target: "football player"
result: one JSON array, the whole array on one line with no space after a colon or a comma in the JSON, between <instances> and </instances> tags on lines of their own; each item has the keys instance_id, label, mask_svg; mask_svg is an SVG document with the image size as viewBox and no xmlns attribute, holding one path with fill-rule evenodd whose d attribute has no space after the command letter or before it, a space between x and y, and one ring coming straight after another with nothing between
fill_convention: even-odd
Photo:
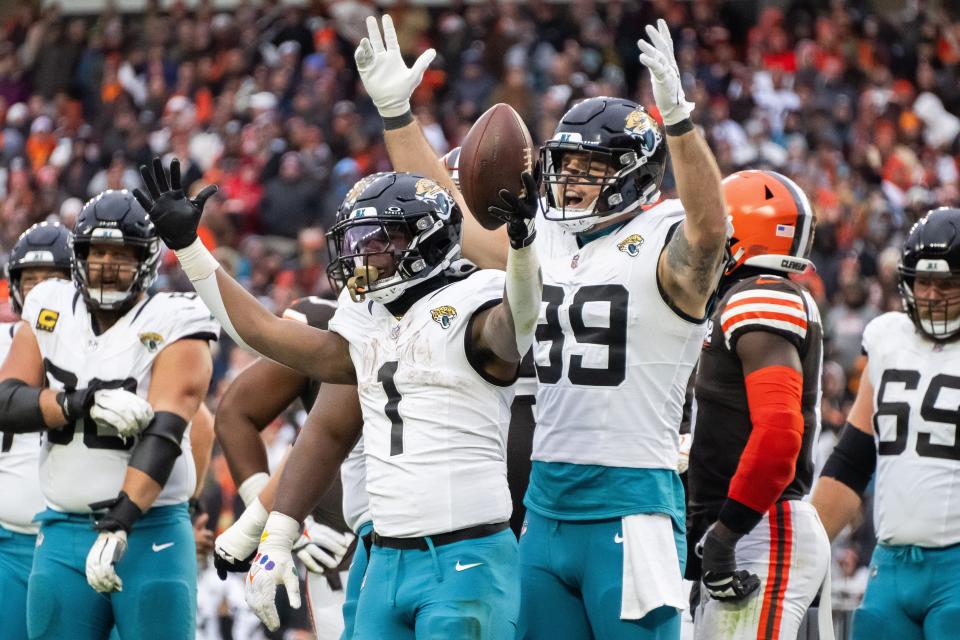
<instances>
[{"instance_id":1,"label":"football player","mask_svg":"<svg viewBox=\"0 0 960 640\"><path fill-rule=\"evenodd\" d=\"M0 495L5 496L0 502L0 618L3 622L4 637L17 640L27 638L26 616L27 588L39 526L32 520L45 507L38 483L40 440L37 433L16 434L5 431L0 448ZM69 231L58 223L43 222L32 226L20 236L13 248L6 266L12 308L17 315L22 311L24 299L34 286L50 278L70 280ZM15 322L0 324L0 362L5 358L15 333L22 325Z\"/></svg>"},{"instance_id":2,"label":"football player","mask_svg":"<svg viewBox=\"0 0 960 640\"><path fill-rule=\"evenodd\" d=\"M507 529L510 509L504 462L505 435L518 362L532 342L540 296L539 268L533 249L536 186L531 175L524 174L531 196L504 210L511 246L506 273L485 269L452 283L444 272L460 254L461 209L446 190L433 180L405 173L389 173L368 183L357 197L350 215L329 231L337 273L346 286L327 331L275 317L224 272L195 235L203 203L186 199L180 186L178 162L171 164L169 187L162 164L155 159L153 172L141 167L148 195L138 192L165 241L175 251L193 285L239 343L325 383L356 385L364 415L362 425L371 515L375 524L370 560L358 607L355 638L413 638L415 633L445 638L476 632L492 638L512 638L517 615L516 540ZM295 608L300 602L291 552L316 487L326 488L359 435L357 422L349 433L322 433L328 442L316 450L306 428L291 454L246 585L248 602L270 628L276 628L275 585L283 584ZM318 406L349 410L350 402L332 405L317 398ZM309 497L298 501L297 491Z\"/></svg>"},{"instance_id":3,"label":"football player","mask_svg":"<svg viewBox=\"0 0 960 640\"><path fill-rule=\"evenodd\" d=\"M300 398L306 410L310 412L320 386L300 373L262 357L241 372L224 393L216 417L217 436L246 509L239 520L217 538L215 563L223 578L227 571L248 571L273 502L273 491L263 491L273 478L275 485L281 469L270 478L265 447L259 434L293 401ZM346 571L338 572L353 539L352 530L362 535L372 529L363 482L362 447L350 455L360 457L359 464L344 464L345 484L353 490L347 493L342 492L339 477L323 496L306 521L304 534L294 547L307 569L307 590L314 629L318 639L335 639L341 637L346 622L352 634L352 620L345 621L341 612L345 598L345 590L351 587ZM324 330L337 307L332 301L310 297L297 300L282 316ZM349 475L358 468L361 475L357 480ZM267 394L261 393L266 387L272 391ZM359 593L359 581L354 590Z\"/></svg>"},{"instance_id":4,"label":"football player","mask_svg":"<svg viewBox=\"0 0 960 640\"><path fill-rule=\"evenodd\" d=\"M899 287L905 311L882 314L867 325L861 342L868 360L845 428L816 485L813 501L832 540L848 523L860 507L862 494L876 472L874 495L874 524L878 541L871 562L870 576L864 600L853 616L852 638L912 640L956 637L960 622L960 572L960 504L954 498L955 487L960 483L960 413L957 409L960 390L960 222L960 209L943 207L929 211L908 233L898 268Z\"/></svg>"},{"instance_id":5,"label":"football player","mask_svg":"<svg viewBox=\"0 0 960 640\"><path fill-rule=\"evenodd\" d=\"M209 384L212 364L208 341L217 337L219 327L194 294L146 294L156 275L161 250L155 228L130 192L107 190L89 201L79 214L73 238L72 282L49 280L35 286L23 304L24 329L17 332L0 373L0 400L7 409L0 416L0 429L17 433L43 431L44 441L40 459L40 484L48 509L38 516L40 531L28 591L28 630L31 638L105 639L115 623L121 637L192 638L195 632L196 571L195 541L186 505L196 486L195 464L190 456L189 419L196 413Z\"/></svg>"},{"instance_id":6,"label":"football player","mask_svg":"<svg viewBox=\"0 0 960 640\"><path fill-rule=\"evenodd\" d=\"M823 333L818 308L811 295L786 277L807 269L814 231L814 215L804 192L791 180L773 171L741 171L723 180L724 197L733 227L730 262L721 283L699 364L695 390L696 420L689 464L688 541L694 546L700 543L703 567L688 565L687 578L703 581L694 617L696 638L751 639L796 638L804 615L830 571L830 546L814 507L803 501L813 482L812 450L819 430L819 407ZM828 615L824 638L832 625ZM691 565L697 565L696 556L688 556Z\"/></svg>"},{"instance_id":7,"label":"football player","mask_svg":"<svg viewBox=\"0 0 960 640\"><path fill-rule=\"evenodd\" d=\"M584 637L615 638L673 637L679 633L679 610L687 606L681 575L685 554L684 494L676 469L684 392L700 350L708 306L722 271L727 234L719 171L711 152L689 117L694 106L685 100L667 25L647 26L648 41L640 41L641 60L651 72L655 99L666 126L664 131L644 108L627 100L598 96L570 108L540 154L548 206L537 222L537 249L544 273L543 308L533 347L538 381L537 414L525 531L521 538L522 608L520 638ZM375 18L367 18L368 34L355 53L361 79L383 118L387 147L394 167L444 180L443 169L409 110L409 97L435 52L425 51L409 70L403 62L390 16L383 16L383 36ZM669 146L680 200L658 201ZM496 244L497 238L470 228L465 243Z\"/></svg>"}]
</instances>

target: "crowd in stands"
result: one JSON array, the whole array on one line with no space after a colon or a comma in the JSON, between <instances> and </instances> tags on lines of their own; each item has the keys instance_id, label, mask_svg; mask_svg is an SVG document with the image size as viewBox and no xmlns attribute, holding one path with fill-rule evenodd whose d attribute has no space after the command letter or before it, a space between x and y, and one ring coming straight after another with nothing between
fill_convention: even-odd
<instances>
[{"instance_id":1,"label":"crowd in stands","mask_svg":"<svg viewBox=\"0 0 960 640\"><path fill-rule=\"evenodd\" d=\"M578 99L598 95L627 96L656 111L636 46L644 25L664 16L671 28L687 94L725 175L741 168L772 168L802 185L818 216L814 255L817 270L800 276L819 302L826 330L821 461L843 423L860 376L860 337L867 322L880 313L901 308L896 275L900 243L913 221L932 206L960 203L960 12L943 2L910 2L896 13L871 13L867 0L768 3L736 0L530 1L446 2L425 6L400 0L390 5L402 50L409 61L431 46L439 53L413 98L414 111L438 153L457 145L479 114L496 102L508 102L524 117L537 143L549 136L563 112ZM218 12L202 0L197 6L148 0L144 13L67 16L57 7L15 2L0 28L0 265L20 232L36 221L53 218L71 224L85 201L102 189L139 187L138 166L157 154L179 156L192 191L213 182L221 189L206 207L202 239L247 288L278 313L299 295L332 295L325 273L327 254L325 235L340 200L359 176L390 169L377 113L359 81L351 54L377 4L360 0L311 1L295 7L277 1L242 2L229 12ZM868 518L837 547L835 575L856 592L873 540ZM221 460L214 469L219 529L230 523L234 490ZM249 356L222 345L211 403ZM157 286L178 289L190 287L169 255ZM0 302L0 319L12 318L7 304ZM843 601L854 607L858 597L845 593ZM270 438L289 438L280 426Z\"/></svg>"}]
</instances>

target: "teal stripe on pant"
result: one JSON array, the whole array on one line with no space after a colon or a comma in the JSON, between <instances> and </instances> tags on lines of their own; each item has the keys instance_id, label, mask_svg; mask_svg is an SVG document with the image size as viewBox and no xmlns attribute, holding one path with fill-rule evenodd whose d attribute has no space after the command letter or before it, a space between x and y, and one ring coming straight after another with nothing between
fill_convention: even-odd
<instances>
[{"instance_id":1,"label":"teal stripe on pant","mask_svg":"<svg viewBox=\"0 0 960 640\"><path fill-rule=\"evenodd\" d=\"M27 590L37 536L18 533L0 527L0 626L4 640L27 640L27 618L26 614Z\"/></svg>"},{"instance_id":2,"label":"teal stripe on pant","mask_svg":"<svg viewBox=\"0 0 960 640\"><path fill-rule=\"evenodd\" d=\"M562 521L542 516L528 508L526 524L520 539L521 603L520 629L517 637L526 640L655 640L680 638L680 614L672 607L656 608L640 620L621 620L623 561L623 544L616 541L622 534L620 518L589 521ZM681 562L685 555L685 540L683 534L674 530Z\"/></svg>"},{"instance_id":3,"label":"teal stripe on pant","mask_svg":"<svg viewBox=\"0 0 960 640\"><path fill-rule=\"evenodd\" d=\"M361 587L366 573L369 557L363 538L373 532L373 522L366 522L360 526L357 532L357 543L351 563L348 575L343 610L344 630L340 640L349 640L353 638L356 614Z\"/></svg>"},{"instance_id":4,"label":"teal stripe on pant","mask_svg":"<svg viewBox=\"0 0 960 640\"><path fill-rule=\"evenodd\" d=\"M128 537L128 550L116 567L123 584L123 591L110 594L98 594L87 584L85 573L86 557L97 536L88 514L64 514L49 509L38 516L41 528L28 590L27 604L29 637L33 640L101 640L108 638L114 623L122 640L194 640L197 576L195 545L186 503L150 509L135 525Z\"/></svg>"},{"instance_id":5,"label":"teal stripe on pant","mask_svg":"<svg viewBox=\"0 0 960 640\"><path fill-rule=\"evenodd\" d=\"M922 548L914 546L896 546L879 544L875 549L870 566L870 577L863 602L853 617L851 637L855 640L943 640L957 638L960 633L960 544L944 548Z\"/></svg>"},{"instance_id":6,"label":"teal stripe on pant","mask_svg":"<svg viewBox=\"0 0 960 640\"><path fill-rule=\"evenodd\" d=\"M462 541L425 550L403 550L373 546L366 575L362 583L356 618L355 640L514 640L519 606L518 552L516 539L510 529L489 536Z\"/></svg>"}]
</instances>

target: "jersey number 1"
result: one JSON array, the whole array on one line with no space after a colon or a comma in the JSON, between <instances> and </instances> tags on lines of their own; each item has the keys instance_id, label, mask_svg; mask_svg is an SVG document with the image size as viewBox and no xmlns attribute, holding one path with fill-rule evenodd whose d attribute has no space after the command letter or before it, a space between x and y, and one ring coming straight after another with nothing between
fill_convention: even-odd
<instances>
[{"instance_id":1,"label":"jersey number 1","mask_svg":"<svg viewBox=\"0 0 960 640\"><path fill-rule=\"evenodd\" d=\"M403 421L398 409L401 396L393 379L398 367L397 361L383 363L378 372L378 381L382 384L388 399L384 409L385 414L391 420L391 434L390 441L391 445L390 456L398 455L403 453Z\"/></svg>"}]
</instances>

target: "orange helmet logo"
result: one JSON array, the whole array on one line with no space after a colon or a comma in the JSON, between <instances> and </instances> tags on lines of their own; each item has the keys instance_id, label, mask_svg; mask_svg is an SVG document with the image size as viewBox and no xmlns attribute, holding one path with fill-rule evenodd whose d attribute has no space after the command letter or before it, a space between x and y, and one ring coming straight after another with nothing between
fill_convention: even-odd
<instances>
[{"instance_id":1,"label":"orange helmet logo","mask_svg":"<svg viewBox=\"0 0 960 640\"><path fill-rule=\"evenodd\" d=\"M732 174L723 180L722 187L730 221L733 227L733 233L730 241L731 261L727 274L744 265L756 266L778 271L800 273L812 264L808 258L812 246L814 227L814 214L806 196L795 182L777 172L760 170L746 170Z\"/></svg>"}]
</instances>

